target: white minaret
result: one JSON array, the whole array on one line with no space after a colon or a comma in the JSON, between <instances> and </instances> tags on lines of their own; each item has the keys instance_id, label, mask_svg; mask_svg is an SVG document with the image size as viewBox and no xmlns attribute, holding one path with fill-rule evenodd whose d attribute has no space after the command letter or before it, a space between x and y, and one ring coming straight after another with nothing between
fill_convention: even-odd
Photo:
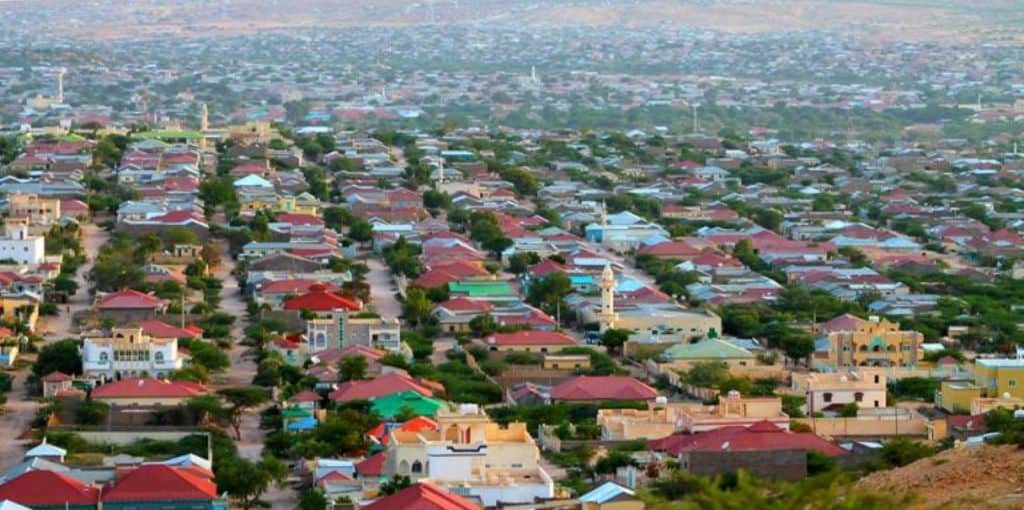
<instances>
[{"instance_id":1,"label":"white minaret","mask_svg":"<svg viewBox=\"0 0 1024 510\"><path fill-rule=\"evenodd\" d=\"M203 103L201 106L200 123L200 131L204 133L209 130L209 112L207 104Z\"/></svg>"},{"instance_id":2,"label":"white minaret","mask_svg":"<svg viewBox=\"0 0 1024 510\"><path fill-rule=\"evenodd\" d=\"M535 65L534 65L532 66L531 67L531 79L532 83L536 84L539 82Z\"/></svg>"},{"instance_id":3,"label":"white minaret","mask_svg":"<svg viewBox=\"0 0 1024 510\"><path fill-rule=\"evenodd\" d=\"M616 283L615 276L610 264L606 264L601 276L599 283L599 287L601 291L601 311L599 317L600 332L603 332L614 327L616 320L616 316L614 310L614 292Z\"/></svg>"},{"instance_id":4,"label":"white minaret","mask_svg":"<svg viewBox=\"0 0 1024 510\"><path fill-rule=\"evenodd\" d=\"M602 200L600 209L599 214L599 220L602 227L607 226L607 212L606 201Z\"/></svg>"},{"instance_id":5,"label":"white minaret","mask_svg":"<svg viewBox=\"0 0 1024 510\"><path fill-rule=\"evenodd\" d=\"M444 176L445 172L444 165L444 158L439 159L439 163L437 183L438 187L442 186L444 183Z\"/></svg>"},{"instance_id":6,"label":"white minaret","mask_svg":"<svg viewBox=\"0 0 1024 510\"><path fill-rule=\"evenodd\" d=\"M63 67L58 69L57 74L57 90L56 101L59 105L64 103L64 93L63 78L67 70Z\"/></svg>"}]
</instances>

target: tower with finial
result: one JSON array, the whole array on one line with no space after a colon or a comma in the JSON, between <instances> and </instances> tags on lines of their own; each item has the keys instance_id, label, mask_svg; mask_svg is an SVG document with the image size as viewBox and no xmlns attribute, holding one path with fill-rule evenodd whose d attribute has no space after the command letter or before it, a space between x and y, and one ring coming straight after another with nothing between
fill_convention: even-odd
<instances>
[{"instance_id":1,"label":"tower with finial","mask_svg":"<svg viewBox=\"0 0 1024 510\"><path fill-rule=\"evenodd\" d=\"M200 132L206 133L209 129L209 112L208 107L206 103L202 103L201 107L200 120Z\"/></svg>"},{"instance_id":2,"label":"tower with finial","mask_svg":"<svg viewBox=\"0 0 1024 510\"><path fill-rule=\"evenodd\" d=\"M599 221L602 227L607 226L607 221L608 217L606 203L604 200L602 200L599 212Z\"/></svg>"},{"instance_id":3,"label":"tower with finial","mask_svg":"<svg viewBox=\"0 0 1024 510\"><path fill-rule=\"evenodd\" d=\"M440 187L444 184L444 176L445 172L444 161L442 157L438 163L438 169L437 186Z\"/></svg>"},{"instance_id":4,"label":"tower with finial","mask_svg":"<svg viewBox=\"0 0 1024 510\"><path fill-rule=\"evenodd\" d=\"M599 283L599 287L601 291L601 311L598 319L601 332L614 328L616 320L616 315L614 309L614 292L616 284L615 276L610 264L606 264L601 276Z\"/></svg>"}]
</instances>

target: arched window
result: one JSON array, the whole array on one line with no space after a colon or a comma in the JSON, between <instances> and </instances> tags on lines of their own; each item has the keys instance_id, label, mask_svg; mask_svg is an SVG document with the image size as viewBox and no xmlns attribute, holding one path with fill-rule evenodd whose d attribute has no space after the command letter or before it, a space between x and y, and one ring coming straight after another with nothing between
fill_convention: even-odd
<instances>
[{"instance_id":1,"label":"arched window","mask_svg":"<svg viewBox=\"0 0 1024 510\"><path fill-rule=\"evenodd\" d=\"M159 364L163 363L164 361L164 353L159 351L154 354L154 361Z\"/></svg>"},{"instance_id":2,"label":"arched window","mask_svg":"<svg viewBox=\"0 0 1024 510\"><path fill-rule=\"evenodd\" d=\"M109 361L109 354L106 352L101 352L99 355L99 360L101 363L105 363Z\"/></svg>"},{"instance_id":3,"label":"arched window","mask_svg":"<svg viewBox=\"0 0 1024 510\"><path fill-rule=\"evenodd\" d=\"M422 473L423 469L422 463L418 460L417 460L412 463L411 467L411 471L413 474L417 474Z\"/></svg>"}]
</instances>

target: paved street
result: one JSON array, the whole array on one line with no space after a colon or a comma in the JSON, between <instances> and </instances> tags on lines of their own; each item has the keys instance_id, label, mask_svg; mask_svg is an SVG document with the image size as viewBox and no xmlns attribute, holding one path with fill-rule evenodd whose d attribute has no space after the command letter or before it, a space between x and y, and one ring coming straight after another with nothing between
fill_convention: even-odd
<instances>
[{"instance_id":1,"label":"paved street","mask_svg":"<svg viewBox=\"0 0 1024 510\"><path fill-rule=\"evenodd\" d=\"M7 395L7 401L0 419L0 471L5 471L21 460L25 450L26 442L18 439L25 431L38 412L40 404L37 400L29 399L26 383L29 373L27 368L13 374L12 389ZM73 314L88 309L91 305L91 298L86 277L101 246L109 240L109 233L93 224L82 224L82 244L87 260L75 275L78 286L76 294L70 297L67 306L61 309L57 317L42 317L37 325L37 331L43 335L46 343L74 336L71 319Z\"/></svg>"},{"instance_id":2,"label":"paved street","mask_svg":"<svg viewBox=\"0 0 1024 510\"><path fill-rule=\"evenodd\" d=\"M395 296L397 290L389 268L377 257L366 258L366 263L370 270L366 277L366 281L370 285L371 305L383 318L399 317L402 311L401 306Z\"/></svg>"},{"instance_id":3,"label":"paved street","mask_svg":"<svg viewBox=\"0 0 1024 510\"><path fill-rule=\"evenodd\" d=\"M250 386L256 371L257 366L249 352L248 348L240 343L244 336L244 331L248 324L245 300L238 285L238 281L232 273L237 264L227 251L226 244L221 243L221 265L214 269L214 274L222 283L220 310L237 318L230 335L234 342L230 351L231 365L224 377L222 387L241 386ZM255 461L261 459L265 433L259 428L260 417L256 409L245 414L240 428L241 440L236 442L240 457ZM287 487L281 488L271 487L262 498L269 504L271 509L289 509L294 507L298 495Z\"/></svg>"},{"instance_id":4,"label":"paved street","mask_svg":"<svg viewBox=\"0 0 1024 510\"><path fill-rule=\"evenodd\" d=\"M110 236L107 231L91 223L81 224L82 234L81 243L87 259L76 275L76 280L78 287L76 294L70 297L67 305L61 309L59 315L55 317L41 317L37 328L48 342L74 336L76 332L72 326L72 316L77 313L88 309L92 303L92 297L90 293L90 284L87 279L88 274L101 246L108 242Z\"/></svg>"},{"instance_id":5,"label":"paved street","mask_svg":"<svg viewBox=\"0 0 1024 510\"><path fill-rule=\"evenodd\" d=\"M23 370L15 374L12 389L7 395L7 402L4 408L4 412L0 417L0 472L4 472L22 460L27 443L19 438L35 416L39 408L39 401L29 400L25 384L28 374L28 370Z\"/></svg>"}]
</instances>

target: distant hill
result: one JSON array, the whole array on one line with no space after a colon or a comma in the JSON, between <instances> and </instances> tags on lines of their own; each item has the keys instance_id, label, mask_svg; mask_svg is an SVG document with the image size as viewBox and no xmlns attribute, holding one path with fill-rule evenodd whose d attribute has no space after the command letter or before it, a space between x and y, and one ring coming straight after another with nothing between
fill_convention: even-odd
<instances>
[{"instance_id":1,"label":"distant hill","mask_svg":"<svg viewBox=\"0 0 1024 510\"><path fill-rule=\"evenodd\" d=\"M1017 0L567 0L111 0L92 2L69 0L13 0L2 4L1 12L19 14L36 27L43 26L75 37L102 38L184 36L250 33L258 30L366 25L395 26L442 24L469 24L508 28L552 28L573 26L659 28L699 27L727 31L752 32L818 29L846 29L871 38L946 41L1006 36L1005 32L993 29L994 24L1015 33L1024 30L1024 3Z\"/></svg>"}]
</instances>

